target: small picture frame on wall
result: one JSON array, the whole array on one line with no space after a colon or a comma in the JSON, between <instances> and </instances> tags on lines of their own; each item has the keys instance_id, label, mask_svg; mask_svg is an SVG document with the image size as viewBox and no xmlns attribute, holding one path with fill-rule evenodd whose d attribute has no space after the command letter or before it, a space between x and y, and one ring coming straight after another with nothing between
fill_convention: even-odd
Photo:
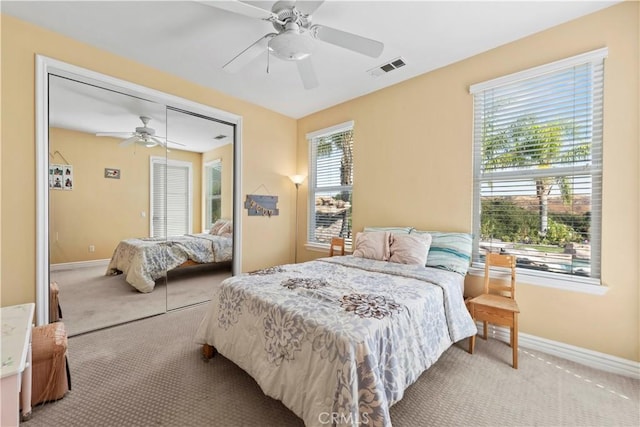
<instances>
[{"instance_id":1,"label":"small picture frame on wall","mask_svg":"<svg viewBox=\"0 0 640 427\"><path fill-rule=\"evenodd\" d=\"M73 174L73 166L64 164L49 164L49 188L55 190L66 190L68 191L73 190L74 179Z\"/></svg>"},{"instance_id":2,"label":"small picture frame on wall","mask_svg":"<svg viewBox=\"0 0 640 427\"><path fill-rule=\"evenodd\" d=\"M120 174L120 169L106 168L104 170L104 178L120 179L121 173Z\"/></svg>"}]
</instances>

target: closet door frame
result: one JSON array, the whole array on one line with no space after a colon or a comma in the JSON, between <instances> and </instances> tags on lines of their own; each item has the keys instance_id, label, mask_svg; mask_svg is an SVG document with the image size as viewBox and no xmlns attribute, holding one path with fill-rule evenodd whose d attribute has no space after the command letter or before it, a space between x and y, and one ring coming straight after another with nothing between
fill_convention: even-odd
<instances>
[{"instance_id":1,"label":"closet door frame","mask_svg":"<svg viewBox=\"0 0 640 427\"><path fill-rule=\"evenodd\" d=\"M107 88L134 95L172 107L223 120L235 126L234 150L233 205L233 274L241 272L242 261L241 256L241 221L242 205L240 197L241 192L242 160L242 117L225 111L116 78L41 55L36 55L35 85L36 179L36 325L43 325L49 323L49 196L48 170L49 126L48 108L49 100L48 79L50 74L69 77Z\"/></svg>"}]
</instances>

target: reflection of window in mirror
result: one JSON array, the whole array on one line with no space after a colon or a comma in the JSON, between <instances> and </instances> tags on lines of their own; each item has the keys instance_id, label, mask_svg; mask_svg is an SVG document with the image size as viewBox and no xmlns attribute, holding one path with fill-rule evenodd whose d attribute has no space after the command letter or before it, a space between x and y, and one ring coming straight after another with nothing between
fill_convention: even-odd
<instances>
[{"instance_id":1,"label":"reflection of window in mirror","mask_svg":"<svg viewBox=\"0 0 640 427\"><path fill-rule=\"evenodd\" d=\"M212 161L205 163L205 172L206 186L205 191L206 197L205 220L206 227L209 228L216 220L221 218L222 202L222 191L221 193L222 185L221 177L222 175L222 164L220 158Z\"/></svg>"},{"instance_id":2,"label":"reflection of window in mirror","mask_svg":"<svg viewBox=\"0 0 640 427\"><path fill-rule=\"evenodd\" d=\"M192 233L192 206L191 193L193 174L191 162L179 161L170 159L166 160L161 157L151 157L152 172L151 193L152 204L151 209L152 221L151 237L179 236Z\"/></svg>"}]
</instances>

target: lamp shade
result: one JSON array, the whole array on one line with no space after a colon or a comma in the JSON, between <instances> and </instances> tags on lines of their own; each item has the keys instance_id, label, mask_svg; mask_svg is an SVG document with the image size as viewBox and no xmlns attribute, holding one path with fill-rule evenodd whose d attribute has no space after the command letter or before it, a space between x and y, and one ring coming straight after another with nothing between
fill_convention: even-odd
<instances>
[{"instance_id":1,"label":"lamp shade","mask_svg":"<svg viewBox=\"0 0 640 427\"><path fill-rule=\"evenodd\" d=\"M296 185L299 185L303 183L306 177L303 175L292 175L294 176L290 176L291 181Z\"/></svg>"}]
</instances>

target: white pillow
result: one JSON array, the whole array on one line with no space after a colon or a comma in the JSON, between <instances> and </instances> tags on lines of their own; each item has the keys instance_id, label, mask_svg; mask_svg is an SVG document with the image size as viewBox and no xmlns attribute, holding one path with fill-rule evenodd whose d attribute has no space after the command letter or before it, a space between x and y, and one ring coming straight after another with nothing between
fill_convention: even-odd
<instances>
[{"instance_id":1,"label":"white pillow","mask_svg":"<svg viewBox=\"0 0 640 427\"><path fill-rule=\"evenodd\" d=\"M432 239L430 234L426 233L420 235L404 234L396 234L391 236L390 253L390 261L396 263L425 266Z\"/></svg>"},{"instance_id":2,"label":"white pillow","mask_svg":"<svg viewBox=\"0 0 640 427\"><path fill-rule=\"evenodd\" d=\"M218 219L212 226L210 230L210 234L215 235L220 235L225 234L232 233L232 223L230 220L224 219Z\"/></svg>"},{"instance_id":3,"label":"white pillow","mask_svg":"<svg viewBox=\"0 0 640 427\"><path fill-rule=\"evenodd\" d=\"M355 248L352 256L384 261L388 261L390 257L390 233L386 231L376 231L374 232L357 232L355 240Z\"/></svg>"}]
</instances>

